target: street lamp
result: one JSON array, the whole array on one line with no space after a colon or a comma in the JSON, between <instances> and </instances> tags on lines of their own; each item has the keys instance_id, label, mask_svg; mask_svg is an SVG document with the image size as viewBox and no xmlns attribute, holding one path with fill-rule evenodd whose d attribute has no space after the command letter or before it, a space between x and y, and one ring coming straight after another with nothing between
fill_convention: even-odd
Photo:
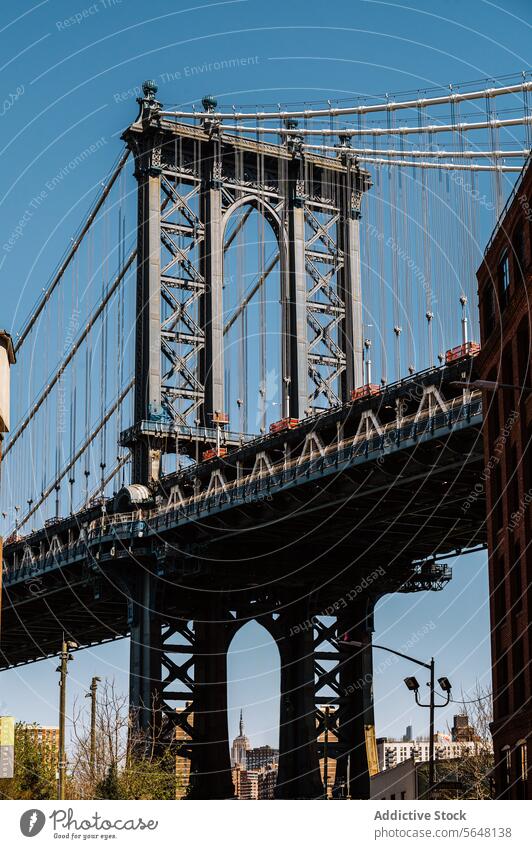
<instances>
[{"instance_id":1,"label":"street lamp","mask_svg":"<svg viewBox=\"0 0 532 849\"><path fill-rule=\"evenodd\" d=\"M60 679L59 683L60 691L59 718L59 748L58 771L58 800L65 800L66 755L65 737L66 719L66 678L68 671L68 662L73 659L70 653L70 649L78 648L78 644L73 641L67 641L63 635L60 657L60 664L55 671L60 672Z\"/></svg>"},{"instance_id":2,"label":"street lamp","mask_svg":"<svg viewBox=\"0 0 532 849\"><path fill-rule=\"evenodd\" d=\"M419 683L415 677L411 675L403 680L409 691L414 692L416 704L421 707L428 707L430 712L429 719L429 798L432 797L435 781L435 753L434 730L434 715L436 707L446 707L450 700L451 690L451 684L448 678L442 677L438 679L438 684L447 697L445 703L437 705L435 702L435 688L434 684L435 672L435 668L434 658L432 658L429 665L414 658L410 658L410 660L430 670L430 697L428 705L421 703L418 695L420 687Z\"/></svg>"},{"instance_id":3,"label":"street lamp","mask_svg":"<svg viewBox=\"0 0 532 849\"><path fill-rule=\"evenodd\" d=\"M434 734L434 713L436 708L445 707L450 702L451 688L451 682L445 677L438 679L439 686L447 695L446 701L438 706L435 702L435 663L434 658L428 663L388 647L372 643L372 648L383 650L414 663L430 671L430 697L428 705L420 702L418 696L420 685L415 676L410 676L404 679L405 684L409 690L415 694L416 704L421 707L428 707L430 712L429 717L430 734L429 745L429 788L428 797L432 797L435 780L435 757ZM339 647L350 646L361 648L367 645L359 641L342 640Z\"/></svg>"}]
</instances>

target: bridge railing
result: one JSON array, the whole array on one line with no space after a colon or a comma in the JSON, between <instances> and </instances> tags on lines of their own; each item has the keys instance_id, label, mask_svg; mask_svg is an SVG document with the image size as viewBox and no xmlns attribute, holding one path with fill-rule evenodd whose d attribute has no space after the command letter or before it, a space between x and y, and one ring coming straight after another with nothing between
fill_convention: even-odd
<instances>
[{"instance_id":1,"label":"bridge railing","mask_svg":"<svg viewBox=\"0 0 532 849\"><path fill-rule=\"evenodd\" d=\"M176 516L186 518L202 509L208 512L221 504L254 496L260 498L274 486L286 485L332 465L337 467L352 460L354 456L367 456L375 452L386 453L399 447L404 441L444 427L450 428L459 421L467 421L482 411L481 393L474 393L469 402L464 403L463 399L456 399L447 411L421 417L416 421L415 415L404 418L400 427L393 422L383 426L383 433L369 439L363 435L334 442L324 448L324 454L318 458L305 460L294 458L276 463L269 470L264 467L259 471L225 483L223 489L207 494L203 492L187 497L178 505L174 504L150 511L146 516L150 528L156 530L171 524Z\"/></svg>"}]
</instances>

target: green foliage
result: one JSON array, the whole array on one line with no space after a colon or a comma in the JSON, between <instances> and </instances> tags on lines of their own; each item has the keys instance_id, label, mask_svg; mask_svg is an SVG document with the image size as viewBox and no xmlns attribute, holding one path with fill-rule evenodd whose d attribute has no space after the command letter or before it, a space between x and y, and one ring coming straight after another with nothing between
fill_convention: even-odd
<instances>
[{"instance_id":1,"label":"green foliage","mask_svg":"<svg viewBox=\"0 0 532 849\"><path fill-rule=\"evenodd\" d=\"M13 779L0 779L0 798L9 799L25 799L40 800L53 799L57 797L57 784L56 780L57 760L57 751L46 744L39 741L31 730L33 726L17 723L15 727L15 766Z\"/></svg>"},{"instance_id":2,"label":"green foliage","mask_svg":"<svg viewBox=\"0 0 532 849\"><path fill-rule=\"evenodd\" d=\"M175 763L175 754L170 747L159 756L153 756L149 758L130 758L129 762L121 774L119 781L123 799L160 799L167 800L176 798L177 785Z\"/></svg>"},{"instance_id":3,"label":"green foliage","mask_svg":"<svg viewBox=\"0 0 532 849\"><path fill-rule=\"evenodd\" d=\"M115 800L124 798L121 794L120 782L117 768L115 763L112 763L108 768L105 777L96 785L95 792L95 798L100 799L110 799Z\"/></svg>"}]
</instances>

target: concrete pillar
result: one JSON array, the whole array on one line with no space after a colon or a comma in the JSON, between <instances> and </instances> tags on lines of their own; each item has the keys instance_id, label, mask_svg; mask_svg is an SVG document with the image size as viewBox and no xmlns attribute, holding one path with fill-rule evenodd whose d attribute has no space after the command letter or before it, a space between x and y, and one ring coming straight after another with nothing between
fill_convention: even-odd
<instances>
[{"instance_id":1,"label":"concrete pillar","mask_svg":"<svg viewBox=\"0 0 532 849\"><path fill-rule=\"evenodd\" d=\"M212 602L203 613L203 621L197 619L195 626L193 719L194 725L194 738L192 748L189 799L228 799L234 797L229 748L227 710L227 651L234 632L229 623L219 621L224 615L221 605Z\"/></svg>"},{"instance_id":2,"label":"concrete pillar","mask_svg":"<svg viewBox=\"0 0 532 849\"><path fill-rule=\"evenodd\" d=\"M308 618L308 612L302 604L287 609L276 624L279 630L277 640L281 661L281 684L279 766L275 796L279 799L317 799L324 793L320 774L316 735L316 717L314 691L314 648L313 629L302 627Z\"/></svg>"},{"instance_id":3,"label":"concrete pillar","mask_svg":"<svg viewBox=\"0 0 532 849\"><path fill-rule=\"evenodd\" d=\"M131 716L138 727L145 731L157 731L161 718L159 712L159 697L161 682L161 625L156 609L154 579L147 566L145 567L134 590L133 613L131 628L130 653L130 689L129 700Z\"/></svg>"}]
</instances>

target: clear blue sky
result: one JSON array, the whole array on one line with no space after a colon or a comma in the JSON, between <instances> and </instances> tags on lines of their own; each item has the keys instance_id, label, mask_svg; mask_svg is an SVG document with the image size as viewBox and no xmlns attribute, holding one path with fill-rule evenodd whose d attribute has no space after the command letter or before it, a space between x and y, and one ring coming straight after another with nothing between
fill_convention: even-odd
<instances>
[{"instance_id":1,"label":"clear blue sky","mask_svg":"<svg viewBox=\"0 0 532 849\"><path fill-rule=\"evenodd\" d=\"M207 91L224 103L250 104L323 99L409 90L517 72L530 66L530 0L507 0L503 7L481 0L449 0L444 4L414 0L404 5L370 0L338 0L334 4L305 0L239 0L215 3L125 0L46 0L39 2L20 1L5 8L0 29L2 88L0 155L3 176L0 197L0 247L42 186L87 146L104 138L96 153L67 175L35 211L29 231L13 252L0 252L0 326L18 329L90 203L90 190L98 185L120 150L119 132L136 116L134 87L150 76L157 81L163 104L199 102ZM485 556L473 555L456 563L454 581L440 594L391 597L380 602L376 616L376 640L399 646L408 644L416 633L426 631L410 647L423 657L438 656L439 670L452 679L458 692L489 681L487 582ZM252 743L276 742L278 659L264 632L250 624L234 641L230 664L231 733L235 734L238 709L243 706ZM53 661L0 675L0 711L30 721L55 723L58 691ZM400 734L410 721L417 733L426 731L425 721L401 682L411 668L399 661L375 676L377 734ZM71 669L70 693L83 692L93 674L112 677L127 687L127 641L77 654ZM226 70L215 70L213 65L225 59L239 60ZM437 722L443 728L448 713Z\"/></svg>"}]
</instances>

